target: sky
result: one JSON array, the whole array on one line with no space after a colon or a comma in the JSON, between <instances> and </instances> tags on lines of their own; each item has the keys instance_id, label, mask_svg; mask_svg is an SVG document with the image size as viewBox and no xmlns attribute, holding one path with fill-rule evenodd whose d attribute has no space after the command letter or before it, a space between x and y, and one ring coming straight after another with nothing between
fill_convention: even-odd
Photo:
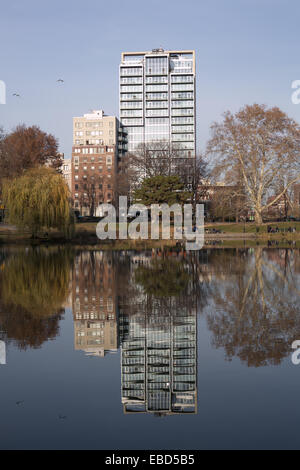
<instances>
[{"instance_id":1,"label":"sky","mask_svg":"<svg viewBox=\"0 0 300 470\"><path fill-rule=\"evenodd\" d=\"M0 0L0 79L6 83L7 92L6 105L0 104L0 125L8 132L19 124L37 125L45 131L55 135L66 158L70 158L72 143L72 117L82 115L92 109L104 109L106 113L118 116L118 76L121 51L142 51L160 47L168 50L192 49L196 50L197 96L197 150L204 150L210 134L210 127L213 121L220 121L226 109L236 113L244 104L263 103L269 106L278 106L300 123L300 106L292 103L292 82L300 79L300 0L113 0L12 0L8 1ZM62 85L57 82L60 77L65 81ZM14 97L12 93L19 93L21 97Z\"/></svg>"}]
</instances>

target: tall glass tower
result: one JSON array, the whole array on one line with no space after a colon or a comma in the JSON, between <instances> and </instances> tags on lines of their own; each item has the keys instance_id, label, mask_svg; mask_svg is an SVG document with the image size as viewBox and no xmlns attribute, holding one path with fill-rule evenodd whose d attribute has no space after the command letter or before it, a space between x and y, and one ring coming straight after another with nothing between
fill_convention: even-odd
<instances>
[{"instance_id":1,"label":"tall glass tower","mask_svg":"<svg viewBox=\"0 0 300 470\"><path fill-rule=\"evenodd\" d=\"M120 119L128 134L128 151L133 152L139 144L163 141L171 144L172 148L179 149L182 157L195 157L196 147L195 62L195 51L167 51L161 49L154 49L150 52L126 52L122 53L120 68Z\"/></svg>"}]
</instances>

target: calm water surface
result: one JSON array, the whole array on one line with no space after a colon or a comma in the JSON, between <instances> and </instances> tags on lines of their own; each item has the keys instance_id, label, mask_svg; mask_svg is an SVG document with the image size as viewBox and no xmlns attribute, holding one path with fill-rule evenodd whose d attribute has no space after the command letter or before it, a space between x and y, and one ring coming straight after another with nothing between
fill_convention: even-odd
<instances>
[{"instance_id":1,"label":"calm water surface","mask_svg":"<svg viewBox=\"0 0 300 470\"><path fill-rule=\"evenodd\" d=\"M178 449L300 448L299 423L300 366L292 365L292 342L300 338L300 250L284 249L223 249L203 250L197 254L80 251L63 248L2 248L0 255L0 449Z\"/></svg>"}]
</instances>

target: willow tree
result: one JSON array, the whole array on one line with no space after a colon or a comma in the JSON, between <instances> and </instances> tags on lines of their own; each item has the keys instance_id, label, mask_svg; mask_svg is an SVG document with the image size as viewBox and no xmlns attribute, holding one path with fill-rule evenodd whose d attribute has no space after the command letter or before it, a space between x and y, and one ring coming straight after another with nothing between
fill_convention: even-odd
<instances>
[{"instance_id":1,"label":"willow tree","mask_svg":"<svg viewBox=\"0 0 300 470\"><path fill-rule=\"evenodd\" d=\"M72 248L58 247L52 247L48 248L37 246L29 248L0 253L0 323L5 341L12 341L22 349L29 347L40 347L46 340L55 338L59 332L59 323L63 315L65 306L70 290L70 279L74 256Z\"/></svg>"},{"instance_id":2,"label":"willow tree","mask_svg":"<svg viewBox=\"0 0 300 470\"><path fill-rule=\"evenodd\" d=\"M0 285L1 305L14 306L26 310L32 316L40 316L49 317L60 311L63 307L69 293L70 273L73 261L73 252L70 248L44 247L33 247L25 251L21 250L17 251L10 255L6 260L0 276Z\"/></svg>"},{"instance_id":3,"label":"willow tree","mask_svg":"<svg viewBox=\"0 0 300 470\"><path fill-rule=\"evenodd\" d=\"M234 115L228 111L224 115L223 122L212 124L212 136L208 144L208 154L216 158L214 168L217 177L222 176L234 186L240 188L240 195L235 191L236 195L248 196L248 207L254 211L256 224L261 224L263 212L273 205L283 197L292 185L300 179L300 128L297 122L290 118L277 107L268 108L264 105L255 104L246 106ZM275 193L275 198L268 202L269 196ZM282 183L278 192L278 181Z\"/></svg>"},{"instance_id":4,"label":"willow tree","mask_svg":"<svg viewBox=\"0 0 300 470\"><path fill-rule=\"evenodd\" d=\"M70 195L68 186L63 177L54 170L49 168L41 167L25 171L22 176L5 180L3 187L3 200L9 211L9 221L22 229L29 229L34 238L39 231L54 228L64 232L65 236L70 236L73 229L73 218L70 205Z\"/></svg>"}]
</instances>

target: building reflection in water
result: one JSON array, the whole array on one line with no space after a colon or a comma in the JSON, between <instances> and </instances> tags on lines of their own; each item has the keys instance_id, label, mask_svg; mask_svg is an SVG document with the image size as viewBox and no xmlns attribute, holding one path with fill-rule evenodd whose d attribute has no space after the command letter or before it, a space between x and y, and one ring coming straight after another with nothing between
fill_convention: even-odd
<instances>
[{"instance_id":1,"label":"building reflection in water","mask_svg":"<svg viewBox=\"0 0 300 470\"><path fill-rule=\"evenodd\" d=\"M133 298L123 297L120 307L121 382L121 388L123 409L125 413L135 413L144 412L162 415L197 412L197 325L196 302L186 302L189 284L180 262L174 261L169 265L161 261L154 260L150 261L144 254L131 259L131 276L136 288ZM140 286L144 278L148 284ZM180 270L181 274L174 270L174 266ZM176 276L172 281L172 271Z\"/></svg>"},{"instance_id":2,"label":"building reflection in water","mask_svg":"<svg viewBox=\"0 0 300 470\"><path fill-rule=\"evenodd\" d=\"M75 259L72 276L72 306L74 321L74 340L75 350L82 350L88 355L92 355L102 357L108 352L116 352L118 347L117 332L116 286L116 269L113 256L111 253L91 251L89 252L80 252Z\"/></svg>"}]
</instances>

